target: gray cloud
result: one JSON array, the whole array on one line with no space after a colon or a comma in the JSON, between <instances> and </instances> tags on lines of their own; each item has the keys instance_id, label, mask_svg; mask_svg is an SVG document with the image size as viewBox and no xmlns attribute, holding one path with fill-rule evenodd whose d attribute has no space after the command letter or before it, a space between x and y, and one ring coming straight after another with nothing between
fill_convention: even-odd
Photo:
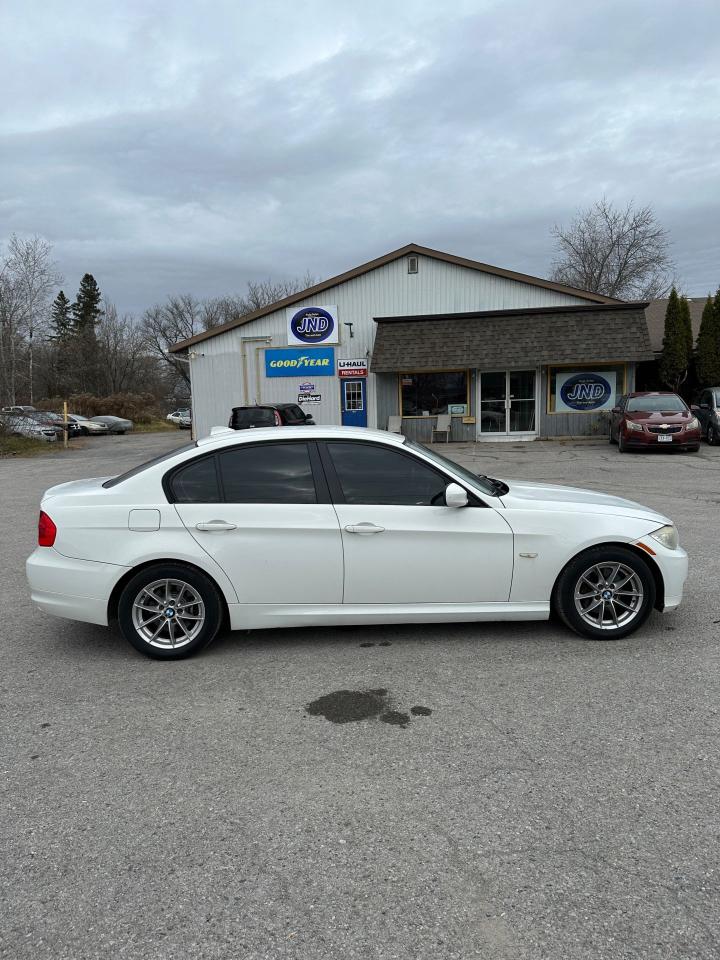
<instances>
[{"instance_id":1,"label":"gray cloud","mask_svg":"<svg viewBox=\"0 0 720 960\"><path fill-rule=\"evenodd\" d=\"M105 294L122 308L138 311L170 292L191 291L201 296L241 291L249 278L302 274L331 275L411 240L539 275L547 273L552 255L549 227L602 196L651 204L671 232L679 273L687 290L699 294L720 283L719 212L720 8L715 1L608 3L463 2L448 9L428 2L370 3L353 15L324 0L298 6L276 1L256 10L224 1L181 9L171 3L126 3L120 8L69 0L55 16L43 4L6 0L0 13L6 110L0 132L0 233L40 233L51 239L71 292L86 269L95 274Z\"/></svg>"}]
</instances>

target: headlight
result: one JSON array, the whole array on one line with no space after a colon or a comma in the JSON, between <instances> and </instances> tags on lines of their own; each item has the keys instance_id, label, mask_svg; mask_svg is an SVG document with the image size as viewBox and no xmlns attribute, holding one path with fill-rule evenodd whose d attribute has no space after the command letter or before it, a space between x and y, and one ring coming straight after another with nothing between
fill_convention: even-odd
<instances>
[{"instance_id":1,"label":"headlight","mask_svg":"<svg viewBox=\"0 0 720 960\"><path fill-rule=\"evenodd\" d=\"M686 425L686 429L689 430L698 429L700 425L697 418L693 417Z\"/></svg>"},{"instance_id":2,"label":"headlight","mask_svg":"<svg viewBox=\"0 0 720 960\"><path fill-rule=\"evenodd\" d=\"M676 528L671 524L662 527L650 534L651 537L668 549L673 550L677 549L679 545L679 540Z\"/></svg>"},{"instance_id":3,"label":"headlight","mask_svg":"<svg viewBox=\"0 0 720 960\"><path fill-rule=\"evenodd\" d=\"M643 430L642 425L626 419L626 426L629 430L642 432Z\"/></svg>"}]
</instances>

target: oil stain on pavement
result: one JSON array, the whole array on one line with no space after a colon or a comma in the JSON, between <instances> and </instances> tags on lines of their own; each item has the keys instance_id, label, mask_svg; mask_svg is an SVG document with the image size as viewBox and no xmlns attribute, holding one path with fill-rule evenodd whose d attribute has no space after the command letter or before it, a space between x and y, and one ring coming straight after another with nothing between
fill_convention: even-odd
<instances>
[{"instance_id":1,"label":"oil stain on pavement","mask_svg":"<svg viewBox=\"0 0 720 960\"><path fill-rule=\"evenodd\" d=\"M360 691L340 690L322 696L306 705L306 712L312 716L321 716L333 723L339 724L376 719L383 723L404 728L409 724L412 716L428 716L433 712L430 708L419 706L412 707L409 713L391 709L388 690L383 688Z\"/></svg>"}]
</instances>

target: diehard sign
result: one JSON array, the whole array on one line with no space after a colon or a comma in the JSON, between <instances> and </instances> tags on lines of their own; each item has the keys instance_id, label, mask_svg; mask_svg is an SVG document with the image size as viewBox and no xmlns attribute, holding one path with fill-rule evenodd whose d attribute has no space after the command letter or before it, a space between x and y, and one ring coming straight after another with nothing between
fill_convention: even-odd
<instances>
[{"instance_id":1,"label":"diehard sign","mask_svg":"<svg viewBox=\"0 0 720 960\"><path fill-rule=\"evenodd\" d=\"M615 371L577 371L556 374L555 393L555 411L576 412L593 412L612 409L615 405L616 379Z\"/></svg>"},{"instance_id":2,"label":"diehard sign","mask_svg":"<svg viewBox=\"0 0 720 960\"><path fill-rule=\"evenodd\" d=\"M288 308L286 312L288 328L288 343L310 345L339 342L337 315L337 305L315 306L298 308Z\"/></svg>"},{"instance_id":3,"label":"diehard sign","mask_svg":"<svg viewBox=\"0 0 720 960\"><path fill-rule=\"evenodd\" d=\"M307 394L303 393L298 395L298 404L321 403L322 399L321 394Z\"/></svg>"},{"instance_id":4,"label":"diehard sign","mask_svg":"<svg viewBox=\"0 0 720 960\"><path fill-rule=\"evenodd\" d=\"M338 377L342 379L363 377L367 377L368 373L368 366L366 357L357 359L338 359L337 363L338 373Z\"/></svg>"},{"instance_id":5,"label":"diehard sign","mask_svg":"<svg viewBox=\"0 0 720 960\"><path fill-rule=\"evenodd\" d=\"M327 376L334 376L334 348L328 347L305 350L285 348L265 350L265 372L267 377L291 377L295 378L310 375L314 377Z\"/></svg>"}]
</instances>

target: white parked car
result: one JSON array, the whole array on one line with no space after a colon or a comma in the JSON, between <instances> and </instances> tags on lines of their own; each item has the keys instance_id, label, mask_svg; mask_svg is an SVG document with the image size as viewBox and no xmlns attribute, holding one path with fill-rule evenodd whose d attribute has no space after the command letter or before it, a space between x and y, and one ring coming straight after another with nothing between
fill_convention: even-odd
<instances>
[{"instance_id":1,"label":"white parked car","mask_svg":"<svg viewBox=\"0 0 720 960\"><path fill-rule=\"evenodd\" d=\"M621 638L641 626L653 608L667 611L680 605L688 562L671 521L648 507L595 491L477 476L444 457L398 435L358 428L298 427L291 431L214 429L211 435L117 476L64 483L49 489L42 499L38 546L26 563L33 601L47 613L103 625L117 617L123 635L139 650L155 658L173 659L191 655L210 642L224 623L235 629L347 624L547 619L553 609L576 632L595 639Z\"/></svg>"},{"instance_id":2,"label":"white parked car","mask_svg":"<svg viewBox=\"0 0 720 960\"><path fill-rule=\"evenodd\" d=\"M166 420L173 423L182 429L183 428L189 428L191 425L191 414L190 409L184 408L186 409L179 409L172 412L167 415Z\"/></svg>"}]
</instances>

